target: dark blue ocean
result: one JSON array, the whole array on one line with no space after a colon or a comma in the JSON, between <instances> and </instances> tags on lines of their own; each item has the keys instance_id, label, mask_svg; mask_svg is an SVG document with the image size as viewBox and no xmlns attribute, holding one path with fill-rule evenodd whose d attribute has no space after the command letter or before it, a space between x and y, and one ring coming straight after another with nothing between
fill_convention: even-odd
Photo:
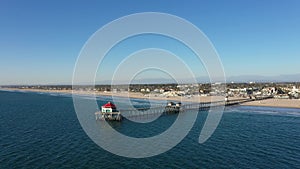
<instances>
[{"instance_id":1,"label":"dark blue ocean","mask_svg":"<svg viewBox=\"0 0 300 169\"><path fill-rule=\"evenodd\" d=\"M203 144L198 144L198 137L208 112L199 113L196 123L185 139L174 148L160 155L148 158L136 159L121 157L110 153L102 149L89 138L82 129L75 112L72 98L68 95L62 95L35 93L10 92L0 91L0 168L96 168L281 168L300 168L300 109L271 108L238 106L227 108L217 129L210 139ZM176 117L175 115L167 115L156 120L151 126L151 131L141 127L148 125L135 125L126 121L113 124L119 131L134 135L145 135L145 131L149 131L150 135L164 130L170 126ZM103 104L111 98L102 97L98 99L99 104ZM143 104L143 100L136 100L139 104Z\"/></svg>"}]
</instances>

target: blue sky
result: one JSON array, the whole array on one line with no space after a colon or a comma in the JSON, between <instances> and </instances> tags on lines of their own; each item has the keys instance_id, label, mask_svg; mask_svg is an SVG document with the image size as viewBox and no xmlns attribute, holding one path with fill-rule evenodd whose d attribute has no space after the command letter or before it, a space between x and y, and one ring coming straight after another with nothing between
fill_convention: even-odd
<instances>
[{"instance_id":1,"label":"blue sky","mask_svg":"<svg viewBox=\"0 0 300 169\"><path fill-rule=\"evenodd\" d=\"M120 17L139 12L160 12L173 14L188 20L204 32L214 45L221 58L227 76L250 75L261 75L270 76L282 74L300 74L300 1L296 0L281 1L277 0L257 0L191 1L146 1L142 0L130 1L117 1L113 0L99 1L26 1L2 0L0 6L0 84L38 84L61 83L70 83L75 63L79 53L84 44L93 33L106 24Z\"/></svg>"}]
</instances>

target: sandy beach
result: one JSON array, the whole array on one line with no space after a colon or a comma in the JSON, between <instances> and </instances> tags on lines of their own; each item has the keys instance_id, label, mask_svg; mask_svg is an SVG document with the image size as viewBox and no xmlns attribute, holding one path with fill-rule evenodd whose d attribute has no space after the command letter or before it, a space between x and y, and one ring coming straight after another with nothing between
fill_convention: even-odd
<instances>
[{"instance_id":1,"label":"sandy beach","mask_svg":"<svg viewBox=\"0 0 300 169\"><path fill-rule=\"evenodd\" d=\"M300 99L267 99L269 100L265 100L249 102L241 104L241 105L252 106L261 106L274 107L291 108L300 108Z\"/></svg>"},{"instance_id":2,"label":"sandy beach","mask_svg":"<svg viewBox=\"0 0 300 169\"><path fill-rule=\"evenodd\" d=\"M156 94L145 95L141 93L133 92L119 92L115 93L111 92L87 91L77 91L77 90L72 92L72 90L54 90L32 89L28 89L8 88L0 88L0 90L19 91L37 92L52 93L72 94L85 95L105 96L126 97L142 99L161 100L175 101L182 102L204 102L217 101L221 101L225 98L218 96L197 96L187 97L173 96L167 97ZM240 105L249 106L260 106L273 107L294 108L299 108L300 110L300 99L267 99L269 100L264 100L248 102L242 104ZM233 97L229 97L228 100L230 100L245 99L246 98Z\"/></svg>"},{"instance_id":3,"label":"sandy beach","mask_svg":"<svg viewBox=\"0 0 300 169\"><path fill-rule=\"evenodd\" d=\"M16 91L31 92L52 93L72 94L81 95L109 96L122 97L126 97L142 99L158 100L162 100L188 102L205 102L216 101L220 101L224 100L224 98L220 96L193 96L189 97L171 96L168 97L162 96L158 94L149 94L145 95L141 93L135 92L109 92L89 91L82 91L78 90L74 91L70 90L54 90L34 89L29 89L9 88L0 88L0 90ZM236 99L244 99L246 98L241 98L236 97L232 98L229 98L233 100Z\"/></svg>"}]
</instances>

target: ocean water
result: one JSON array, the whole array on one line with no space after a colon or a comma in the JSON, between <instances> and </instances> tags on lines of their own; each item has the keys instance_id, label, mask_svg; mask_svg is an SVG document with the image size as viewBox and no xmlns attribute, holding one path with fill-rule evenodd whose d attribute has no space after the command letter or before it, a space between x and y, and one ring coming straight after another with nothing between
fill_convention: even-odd
<instances>
[{"instance_id":1,"label":"ocean water","mask_svg":"<svg viewBox=\"0 0 300 169\"><path fill-rule=\"evenodd\" d=\"M185 139L171 150L157 156L139 159L135 159L118 156L104 150L92 141L84 132L77 118L70 95L61 95L53 94L12 92L0 91L0 168L119 168L300 168L300 109L294 109L238 106L227 108L217 129L210 139L203 144L198 144L198 137L208 112L199 113L196 123ZM151 136L163 131L169 127L176 118L176 115L169 115L160 118L148 125L139 125L125 121L113 124L118 130L131 136ZM136 99L132 102L138 106L149 104L143 100ZM105 97L99 97L98 103L103 104L111 98Z\"/></svg>"}]
</instances>

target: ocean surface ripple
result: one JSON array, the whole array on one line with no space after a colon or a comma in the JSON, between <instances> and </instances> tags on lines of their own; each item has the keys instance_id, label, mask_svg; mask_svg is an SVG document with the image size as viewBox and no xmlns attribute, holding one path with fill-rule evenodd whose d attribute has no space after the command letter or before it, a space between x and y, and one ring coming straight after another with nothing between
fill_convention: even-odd
<instances>
[{"instance_id":1,"label":"ocean surface ripple","mask_svg":"<svg viewBox=\"0 0 300 169\"><path fill-rule=\"evenodd\" d=\"M134 159L122 157L109 153L98 146L85 134L78 121L73 105L72 98L68 95L57 95L0 91L0 168L300 168L300 109L237 106L226 108L222 119L217 129L210 139L203 144L198 144L198 137L208 112L199 113L196 123L185 139L175 147L169 151L157 156L141 159ZM148 124L137 124L124 120L121 125L115 125L117 130L134 137L148 137L162 132L168 128L176 118L176 114L168 116L163 116L155 121ZM148 103L146 101L136 99L132 102L138 106ZM105 97L100 97L97 102L102 105L111 98Z\"/></svg>"}]
</instances>

